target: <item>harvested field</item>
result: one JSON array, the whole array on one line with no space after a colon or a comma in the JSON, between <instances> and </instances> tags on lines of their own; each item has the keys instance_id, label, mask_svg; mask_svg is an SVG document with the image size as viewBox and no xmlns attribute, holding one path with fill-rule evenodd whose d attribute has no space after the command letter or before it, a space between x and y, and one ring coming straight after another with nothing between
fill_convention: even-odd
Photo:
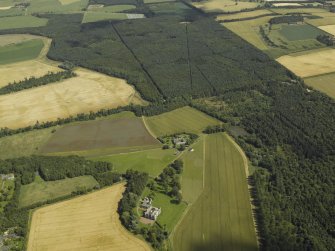
<instances>
[{"instance_id":1,"label":"harvested field","mask_svg":"<svg viewBox=\"0 0 335 251\"><path fill-rule=\"evenodd\" d=\"M59 1L62 5L66 5L78 2L82 1L80 0L59 0Z\"/></svg>"},{"instance_id":2,"label":"harvested field","mask_svg":"<svg viewBox=\"0 0 335 251\"><path fill-rule=\"evenodd\" d=\"M335 49L326 48L326 49L315 50L283 56L277 59L277 61L292 71L297 75L301 77L307 77L324 74L326 73L335 72L335 66L334 62L335 54Z\"/></svg>"},{"instance_id":3,"label":"harvested field","mask_svg":"<svg viewBox=\"0 0 335 251\"><path fill-rule=\"evenodd\" d=\"M0 83L0 87L2 87L6 85L15 81L17 82L33 76L39 78L37 77L41 77L45 75L49 72L58 72L62 70L56 66L39 61L35 60L28 60L30 61L25 61L17 63L4 65L0 65L0 76L1 74ZM21 72L18 75L17 72Z\"/></svg>"},{"instance_id":4,"label":"harvested field","mask_svg":"<svg viewBox=\"0 0 335 251\"><path fill-rule=\"evenodd\" d=\"M83 188L87 189L91 189L98 185L97 181L91 176L83 176L72 178L46 182L41 177L37 176L34 182L27 185L22 185L20 189L19 202L19 206L22 207L28 206L36 203L45 201L57 198L63 196L68 195L79 190Z\"/></svg>"},{"instance_id":5,"label":"harvested field","mask_svg":"<svg viewBox=\"0 0 335 251\"><path fill-rule=\"evenodd\" d=\"M127 105L131 103L136 93L134 88L127 84L125 80L108 76L106 75L83 69L79 69L75 71L79 76L68 79L61 82L6 95L0 97L0 127L17 128L35 124L38 121L50 121L84 112L95 111L105 108L110 108Z\"/></svg>"},{"instance_id":6,"label":"harvested field","mask_svg":"<svg viewBox=\"0 0 335 251\"><path fill-rule=\"evenodd\" d=\"M159 136L170 135L176 133L184 132L197 133L201 133L207 126L211 125L215 125L220 123L219 121L197 110L190 107L183 107L170 112L155 116L145 118L145 122L147 126L154 135Z\"/></svg>"},{"instance_id":7,"label":"harvested field","mask_svg":"<svg viewBox=\"0 0 335 251\"><path fill-rule=\"evenodd\" d=\"M203 186L203 191L199 198L192 204L190 209L178 225L172 237L174 250L178 251L199 250L205 251L208 250L241 250L245 251L254 250L258 250L256 234L253 221L246 175L247 162L245 157L226 134L211 134L205 138L205 152L204 183L198 183L198 186ZM194 184L189 183L191 186L182 189L191 189ZM187 164L184 168L191 168ZM199 181L199 176L194 178Z\"/></svg>"},{"instance_id":8,"label":"harvested field","mask_svg":"<svg viewBox=\"0 0 335 251\"><path fill-rule=\"evenodd\" d=\"M312 77L304 79L305 83L309 86L313 87L313 88L322 92L326 94L335 99L335 73L329 73L331 74L326 74Z\"/></svg>"},{"instance_id":9,"label":"harvested field","mask_svg":"<svg viewBox=\"0 0 335 251\"><path fill-rule=\"evenodd\" d=\"M142 147L148 146L159 147L160 143L156 139L151 136L145 127L141 119L136 117L128 117L130 118L110 119L106 119L94 121L83 122L72 125L65 126L57 131L42 149L43 153L63 152L84 151L107 148L122 148L139 146Z\"/></svg>"},{"instance_id":10,"label":"harvested field","mask_svg":"<svg viewBox=\"0 0 335 251\"><path fill-rule=\"evenodd\" d=\"M136 6L134 5L112 5L110 6L103 7L98 7L94 8L94 7L89 8L89 10L96 12L104 12L113 13L122 12L128 10L136 9ZM90 6L92 6L91 4Z\"/></svg>"},{"instance_id":11,"label":"harvested field","mask_svg":"<svg viewBox=\"0 0 335 251\"><path fill-rule=\"evenodd\" d=\"M30 230L27 248L28 251L36 251L71 250L75 251L96 250L120 251L125 250L130 251L151 250L148 244L132 235L124 229L120 222L117 210L118 203L122 196L124 189L124 184L118 184L111 187L86 195L39 209L33 213Z\"/></svg>"},{"instance_id":12,"label":"harvested field","mask_svg":"<svg viewBox=\"0 0 335 251\"><path fill-rule=\"evenodd\" d=\"M243 9L249 9L257 7L260 4L256 2L242 1L238 1L236 2L232 0L207 0L209 1L193 2L192 3L195 7L200 8L207 12L211 12L220 11L224 12L239 11Z\"/></svg>"},{"instance_id":13,"label":"harvested field","mask_svg":"<svg viewBox=\"0 0 335 251\"><path fill-rule=\"evenodd\" d=\"M318 28L326 32L335 36L335 24L333 25L319 26Z\"/></svg>"}]
</instances>

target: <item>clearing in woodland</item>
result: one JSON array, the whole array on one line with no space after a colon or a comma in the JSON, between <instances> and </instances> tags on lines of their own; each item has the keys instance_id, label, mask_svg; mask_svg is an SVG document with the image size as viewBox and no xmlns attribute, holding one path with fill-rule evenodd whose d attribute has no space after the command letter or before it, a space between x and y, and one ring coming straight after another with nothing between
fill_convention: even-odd
<instances>
[{"instance_id":1,"label":"clearing in woodland","mask_svg":"<svg viewBox=\"0 0 335 251\"><path fill-rule=\"evenodd\" d=\"M197 110L190 107L184 107L159 115L145 118L145 122L148 127L152 133L158 137L159 136L170 135L176 133L184 132L195 133L201 133L207 126L212 125L216 125L220 123L219 121Z\"/></svg>"},{"instance_id":2,"label":"clearing in woodland","mask_svg":"<svg viewBox=\"0 0 335 251\"><path fill-rule=\"evenodd\" d=\"M71 194L73 192L89 189L91 189L98 185L97 181L91 176L82 176L73 178L69 178L55 181L44 181L40 176L36 176L35 181L29 184L21 186L20 190L19 201L19 207L23 207L31 205L36 203L54 199L67 195Z\"/></svg>"},{"instance_id":3,"label":"clearing in woodland","mask_svg":"<svg viewBox=\"0 0 335 251\"><path fill-rule=\"evenodd\" d=\"M51 84L6 95L0 96L0 127L17 128L33 125L38 121L41 122L57 120L57 118L64 118L81 113L86 113L92 111L97 111L104 108L114 108L127 105L135 101L135 103L142 102L137 97L135 89L131 86L127 84L125 80L112 77L85 69L78 69L76 72L78 76L60 82Z\"/></svg>"},{"instance_id":4,"label":"clearing in woodland","mask_svg":"<svg viewBox=\"0 0 335 251\"><path fill-rule=\"evenodd\" d=\"M83 251L87 250L116 251L124 250L131 251L141 251L145 250L150 251L151 249L145 242L137 238L127 231L121 224L117 210L118 204L125 189L123 182L102 190L59 203L41 208L33 212L27 248L28 251L43 251L64 250Z\"/></svg>"},{"instance_id":5,"label":"clearing in woodland","mask_svg":"<svg viewBox=\"0 0 335 251\"><path fill-rule=\"evenodd\" d=\"M178 225L172 237L174 250L178 251L199 250L228 250L232 251L239 250L258 250L257 240L255 228L253 220L246 174L247 162L246 158L229 137L226 133L208 135L205 139L204 144L204 152L205 156L204 167L204 183L197 182L197 186L203 186L203 191L199 197L191 206L191 207ZM183 191L192 189L195 184L189 183L190 186L183 187ZM184 167L189 169L189 164ZM199 181L199 176L194 178Z\"/></svg>"},{"instance_id":6,"label":"clearing in woodland","mask_svg":"<svg viewBox=\"0 0 335 251\"><path fill-rule=\"evenodd\" d=\"M51 138L42 149L42 153L64 153L68 155L73 154L77 154L91 156L98 156L111 154L115 151L123 151L127 152L137 148L143 149L150 148L156 148L161 146L158 140L152 137L147 130L141 119L136 117L130 113L125 113L131 115L113 119L113 116L104 119L93 121L81 122L65 126L55 132Z\"/></svg>"},{"instance_id":7,"label":"clearing in woodland","mask_svg":"<svg viewBox=\"0 0 335 251\"><path fill-rule=\"evenodd\" d=\"M277 61L293 72L300 77L309 77L328 73L335 72L335 66L334 62L335 54L335 49L327 48L326 49L312 50L301 53L297 53L284 56L277 59Z\"/></svg>"}]
</instances>

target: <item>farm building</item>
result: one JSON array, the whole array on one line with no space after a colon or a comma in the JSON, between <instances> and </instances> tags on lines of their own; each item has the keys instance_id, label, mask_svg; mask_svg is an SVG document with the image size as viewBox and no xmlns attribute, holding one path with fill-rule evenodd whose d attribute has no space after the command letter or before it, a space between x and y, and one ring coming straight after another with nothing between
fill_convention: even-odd
<instances>
[{"instance_id":1,"label":"farm building","mask_svg":"<svg viewBox=\"0 0 335 251\"><path fill-rule=\"evenodd\" d=\"M158 216L159 216L161 212L161 208L151 207L149 207L144 214L145 218L151 219L152 220L156 220Z\"/></svg>"}]
</instances>

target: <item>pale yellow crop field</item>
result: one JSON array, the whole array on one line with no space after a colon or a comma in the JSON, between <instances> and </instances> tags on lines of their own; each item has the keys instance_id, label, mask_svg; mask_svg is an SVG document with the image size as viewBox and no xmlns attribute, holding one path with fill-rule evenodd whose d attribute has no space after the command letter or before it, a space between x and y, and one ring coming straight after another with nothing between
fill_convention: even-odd
<instances>
[{"instance_id":1,"label":"pale yellow crop field","mask_svg":"<svg viewBox=\"0 0 335 251\"><path fill-rule=\"evenodd\" d=\"M117 210L118 203L122 196L124 189L124 184L118 184L113 186L87 195L41 208L33 213L30 229L27 248L28 251L50 251L67 250L76 251L99 250L121 251L125 250L130 251L135 251L152 250L144 241L137 238L122 227Z\"/></svg>"},{"instance_id":2,"label":"pale yellow crop field","mask_svg":"<svg viewBox=\"0 0 335 251\"><path fill-rule=\"evenodd\" d=\"M70 4L81 1L79 0L59 0L59 1L62 5L66 5Z\"/></svg>"},{"instance_id":3,"label":"pale yellow crop field","mask_svg":"<svg viewBox=\"0 0 335 251\"><path fill-rule=\"evenodd\" d=\"M281 57L276 60L297 75L301 77L307 77L319 75L328 73L335 72L335 65L334 61L335 55L335 49L331 49L327 48L327 49L312 50L307 52L287 55Z\"/></svg>"},{"instance_id":4,"label":"pale yellow crop field","mask_svg":"<svg viewBox=\"0 0 335 251\"><path fill-rule=\"evenodd\" d=\"M232 0L207 0L209 1L193 2L192 3L195 7L203 9L203 10L208 12L219 11L229 12L230 11L239 11L243 9L248 9L257 7L260 4L256 2L242 1L238 1L236 2Z\"/></svg>"},{"instance_id":5,"label":"pale yellow crop field","mask_svg":"<svg viewBox=\"0 0 335 251\"><path fill-rule=\"evenodd\" d=\"M35 124L37 121L41 122L57 120L57 118L63 118L80 113L85 113L99 110L103 108L113 108L130 104L134 100L139 104L135 89L131 86L127 84L125 80L112 77L85 69L79 69L75 71L79 75L61 82L26 90L6 95L0 96L0 127L17 128Z\"/></svg>"},{"instance_id":6,"label":"pale yellow crop field","mask_svg":"<svg viewBox=\"0 0 335 251\"><path fill-rule=\"evenodd\" d=\"M33 76L39 78L37 77L41 77L45 75L49 72L58 72L62 70L56 66L36 60L28 60L30 61L25 61L17 63L5 65L1 65L0 68L0 87L2 87L9 84L9 83L13 83L15 81L17 82Z\"/></svg>"},{"instance_id":7,"label":"pale yellow crop field","mask_svg":"<svg viewBox=\"0 0 335 251\"><path fill-rule=\"evenodd\" d=\"M324 30L326 32L331 34L335 36L335 24L333 25L320 26L317 28Z\"/></svg>"},{"instance_id":8,"label":"pale yellow crop field","mask_svg":"<svg viewBox=\"0 0 335 251\"><path fill-rule=\"evenodd\" d=\"M19 43L29 40L34 39L40 38L42 37L26 34L7 34L5 35L0 35L0 46L4 46L12 44Z\"/></svg>"}]
</instances>

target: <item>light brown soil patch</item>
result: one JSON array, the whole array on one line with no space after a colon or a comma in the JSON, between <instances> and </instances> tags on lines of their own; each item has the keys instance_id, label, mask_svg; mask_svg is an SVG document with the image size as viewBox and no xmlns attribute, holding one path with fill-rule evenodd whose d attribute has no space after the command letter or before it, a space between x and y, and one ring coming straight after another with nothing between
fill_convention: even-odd
<instances>
[{"instance_id":1,"label":"light brown soil patch","mask_svg":"<svg viewBox=\"0 0 335 251\"><path fill-rule=\"evenodd\" d=\"M124 189L124 184L118 184L111 187L86 195L39 209L33 213L30 230L27 251L42 251L71 250L76 251L97 250L124 251L122 250L132 251L151 250L148 245L125 230L120 222L117 210L118 203L122 196Z\"/></svg>"}]
</instances>

